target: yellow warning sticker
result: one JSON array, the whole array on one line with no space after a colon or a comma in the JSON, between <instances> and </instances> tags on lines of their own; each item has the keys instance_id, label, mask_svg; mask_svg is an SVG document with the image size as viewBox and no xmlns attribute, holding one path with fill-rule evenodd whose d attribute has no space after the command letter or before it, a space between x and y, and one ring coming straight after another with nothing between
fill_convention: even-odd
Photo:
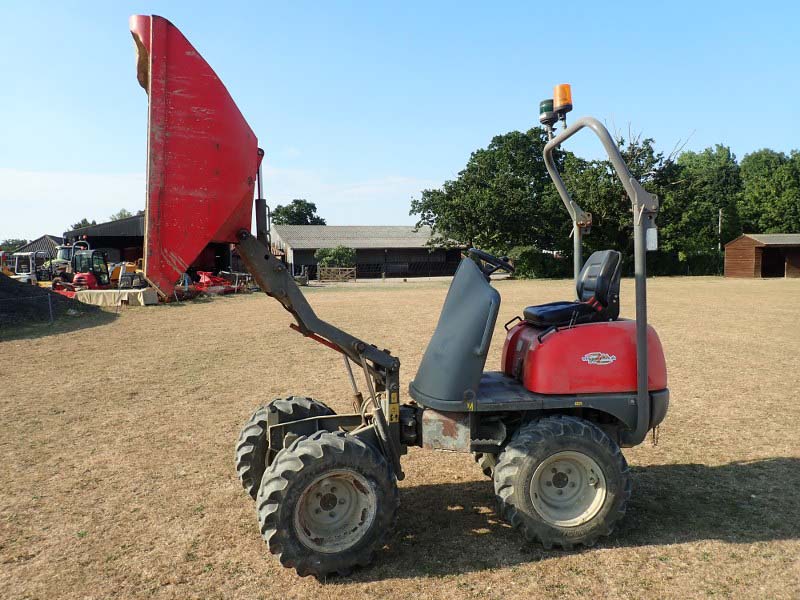
<instances>
[{"instance_id":1,"label":"yellow warning sticker","mask_svg":"<svg viewBox=\"0 0 800 600\"><path fill-rule=\"evenodd\" d=\"M390 403L389 410L389 423L399 423L399 403L395 402Z\"/></svg>"}]
</instances>

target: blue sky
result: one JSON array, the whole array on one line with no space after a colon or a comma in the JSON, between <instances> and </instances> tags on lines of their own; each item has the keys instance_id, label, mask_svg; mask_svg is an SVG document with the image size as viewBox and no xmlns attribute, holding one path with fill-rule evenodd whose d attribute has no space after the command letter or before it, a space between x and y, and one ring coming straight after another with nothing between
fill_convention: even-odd
<instances>
[{"instance_id":1,"label":"blue sky","mask_svg":"<svg viewBox=\"0 0 800 600\"><path fill-rule=\"evenodd\" d=\"M3 2L4 31L0 39L0 109L0 238L60 234L66 226L84 216L101 221L121 208L143 209L146 138L146 97L135 78L133 46L126 22L130 14L160 14L176 24L222 78L267 152L265 191L271 205L302 196L314 202L330 224L403 224L415 221L408 214L410 198L455 176L474 149L485 146L495 134L536 125L538 100L549 96L554 83L571 82L576 116L592 114L616 129L642 131L666 151L689 137L687 149L700 149L718 142L730 145L739 157L763 146L785 151L800 147L800 44L798 3L710 2L575 2L562 3L508 2L182 2ZM599 146L585 134L569 147L587 156L598 156Z\"/></svg>"}]
</instances>

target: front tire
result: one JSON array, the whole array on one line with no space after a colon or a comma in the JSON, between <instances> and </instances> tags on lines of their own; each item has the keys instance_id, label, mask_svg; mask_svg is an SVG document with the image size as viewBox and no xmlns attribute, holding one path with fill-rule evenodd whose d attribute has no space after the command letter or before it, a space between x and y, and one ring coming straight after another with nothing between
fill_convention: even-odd
<instances>
[{"instance_id":1,"label":"front tire","mask_svg":"<svg viewBox=\"0 0 800 600\"><path fill-rule=\"evenodd\" d=\"M311 436L299 438L281 452L264 474L257 499L257 508L261 532L270 552L276 555L284 567L295 568L300 576L312 575L320 579L334 573L347 576L355 567L368 565L396 523L399 498L395 477L384 457L376 450L359 439L344 432L320 431Z\"/></svg>"},{"instance_id":2,"label":"front tire","mask_svg":"<svg viewBox=\"0 0 800 600\"><path fill-rule=\"evenodd\" d=\"M283 423L318 416L331 415L335 412L322 402L306 397L292 396L284 399L279 398L259 407L248 420L242 428L236 445L235 458L236 470L243 487L252 498L256 499L261 479L270 459L269 452L269 443L267 437L267 416L270 411L278 413L278 422Z\"/></svg>"},{"instance_id":3,"label":"front tire","mask_svg":"<svg viewBox=\"0 0 800 600\"><path fill-rule=\"evenodd\" d=\"M617 521L623 517L631 494L631 486L628 465L618 445L601 430L590 422L570 416L554 416L531 422L517 431L501 455L494 471L494 486L501 514L514 527L520 529L529 541L539 541L546 549L557 545L569 550L576 545L592 546L599 537L610 535Z\"/></svg>"}]
</instances>

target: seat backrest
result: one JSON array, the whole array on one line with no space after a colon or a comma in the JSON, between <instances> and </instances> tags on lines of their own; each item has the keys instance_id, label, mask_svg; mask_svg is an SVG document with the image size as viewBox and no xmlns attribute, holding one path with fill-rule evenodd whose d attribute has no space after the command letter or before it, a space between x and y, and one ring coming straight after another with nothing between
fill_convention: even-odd
<instances>
[{"instance_id":1,"label":"seat backrest","mask_svg":"<svg viewBox=\"0 0 800 600\"><path fill-rule=\"evenodd\" d=\"M621 253L614 250L596 251L588 258L580 272L576 288L578 302L586 302L593 298L603 306L607 319L616 319L619 314L619 295L621 271Z\"/></svg>"},{"instance_id":2,"label":"seat backrest","mask_svg":"<svg viewBox=\"0 0 800 600\"><path fill-rule=\"evenodd\" d=\"M488 279L472 259L463 258L453 279L442 309L439 321L422 359L416 375L410 386L410 396L421 405L440 410L459 410L462 402L474 400L486 360L500 304L500 295L490 284Z\"/></svg>"}]
</instances>

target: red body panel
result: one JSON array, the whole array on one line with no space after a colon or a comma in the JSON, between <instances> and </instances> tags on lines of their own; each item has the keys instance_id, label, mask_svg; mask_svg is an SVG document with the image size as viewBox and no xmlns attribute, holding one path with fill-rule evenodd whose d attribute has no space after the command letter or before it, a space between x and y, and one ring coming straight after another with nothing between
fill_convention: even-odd
<instances>
[{"instance_id":1,"label":"red body panel","mask_svg":"<svg viewBox=\"0 0 800 600\"><path fill-rule=\"evenodd\" d=\"M73 287L78 287L86 289L100 289L101 287L98 283L96 276L90 272L85 273L79 273L75 274L72 283Z\"/></svg>"},{"instance_id":2,"label":"red body panel","mask_svg":"<svg viewBox=\"0 0 800 600\"><path fill-rule=\"evenodd\" d=\"M214 71L174 25L159 16L131 16L130 27L137 50L137 73L139 82L149 95L147 189L144 255L144 270L147 278L163 295L170 295L176 281L209 242L235 242L237 232L242 229L250 230L255 179L260 161L256 138L225 87Z\"/></svg>"},{"instance_id":3,"label":"red body panel","mask_svg":"<svg viewBox=\"0 0 800 600\"><path fill-rule=\"evenodd\" d=\"M574 394L636 392L636 362L635 321L626 320L578 325L549 333L539 342L538 337L544 330L522 322L508 332L503 351L501 368L506 374L522 381L527 390L543 394ZM648 386L651 391L665 389L667 385L666 365L661 343L655 330L648 326Z\"/></svg>"}]
</instances>

